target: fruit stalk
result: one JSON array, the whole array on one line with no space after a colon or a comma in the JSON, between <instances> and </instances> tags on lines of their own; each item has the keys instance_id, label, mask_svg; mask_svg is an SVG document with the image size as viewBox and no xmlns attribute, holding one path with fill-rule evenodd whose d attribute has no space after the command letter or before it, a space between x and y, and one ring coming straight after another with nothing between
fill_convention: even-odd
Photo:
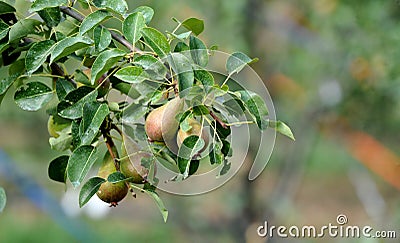
<instances>
[{"instance_id":1,"label":"fruit stalk","mask_svg":"<svg viewBox=\"0 0 400 243\"><path fill-rule=\"evenodd\" d=\"M117 171L120 171L120 164L119 159L118 152L114 143L110 135L109 130L103 127L101 130L103 136L109 153L114 162L115 167Z\"/></svg>"}]
</instances>

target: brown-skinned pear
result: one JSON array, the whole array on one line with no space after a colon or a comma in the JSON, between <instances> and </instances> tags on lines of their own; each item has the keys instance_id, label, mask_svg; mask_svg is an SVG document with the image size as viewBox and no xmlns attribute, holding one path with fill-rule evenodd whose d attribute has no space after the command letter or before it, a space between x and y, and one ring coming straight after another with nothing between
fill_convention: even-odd
<instances>
[{"instance_id":1,"label":"brown-skinned pear","mask_svg":"<svg viewBox=\"0 0 400 243\"><path fill-rule=\"evenodd\" d=\"M106 181L100 187L96 194L103 201L110 204L111 206L115 206L126 196L128 192L128 188L125 182L121 182L113 183ZM115 167L114 161L112 157L108 151L107 152L104 158L103 163L98 172L98 176L106 180L107 180L108 176L113 173L117 171Z\"/></svg>"},{"instance_id":2,"label":"brown-skinned pear","mask_svg":"<svg viewBox=\"0 0 400 243\"><path fill-rule=\"evenodd\" d=\"M199 153L203 152L208 146L209 140L209 136L207 132L201 125L196 119L190 118L188 121L188 122L191 127L188 131L185 131L180 128L177 134L177 143L179 147L181 146L184 140L188 137L192 135L195 135L202 138L204 140L205 144L203 148L199 151Z\"/></svg>"},{"instance_id":3,"label":"brown-skinned pear","mask_svg":"<svg viewBox=\"0 0 400 243\"><path fill-rule=\"evenodd\" d=\"M179 126L179 122L175 118L178 113L182 111L184 104L183 99L177 97L167 102L167 103L162 106L157 108L150 112L146 119L145 126L145 130L148 137L150 141L163 141L167 143L174 139Z\"/></svg>"}]
</instances>

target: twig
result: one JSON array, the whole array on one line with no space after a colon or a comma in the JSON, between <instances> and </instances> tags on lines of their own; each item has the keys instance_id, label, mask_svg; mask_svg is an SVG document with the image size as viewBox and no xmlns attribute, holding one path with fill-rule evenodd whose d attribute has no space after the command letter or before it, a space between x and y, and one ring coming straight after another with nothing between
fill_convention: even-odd
<instances>
[{"instance_id":1,"label":"twig","mask_svg":"<svg viewBox=\"0 0 400 243\"><path fill-rule=\"evenodd\" d=\"M228 127L225 122L224 122L211 111L210 112L210 116L216 121L225 129L229 128Z\"/></svg>"},{"instance_id":2,"label":"twig","mask_svg":"<svg viewBox=\"0 0 400 243\"><path fill-rule=\"evenodd\" d=\"M115 130L122 136L123 135L122 131L118 126L113 123L112 122L111 128Z\"/></svg>"},{"instance_id":3,"label":"twig","mask_svg":"<svg viewBox=\"0 0 400 243\"><path fill-rule=\"evenodd\" d=\"M131 51L133 52L137 52L141 53L142 51L139 49L135 47L127 40L125 38L114 31L113 30L109 30L113 39L114 39L126 47ZM77 20L80 22L82 22L85 18L84 16L75 11L70 7L64 6L60 6L60 10L64 13ZM99 25L101 26L105 28L103 25Z\"/></svg>"},{"instance_id":4,"label":"twig","mask_svg":"<svg viewBox=\"0 0 400 243\"><path fill-rule=\"evenodd\" d=\"M69 77L65 75L64 71L62 70L58 64L54 63L53 62L50 66L51 70L52 70L52 74L55 75L61 76L65 78L69 81L76 87L77 84L76 81Z\"/></svg>"},{"instance_id":5,"label":"twig","mask_svg":"<svg viewBox=\"0 0 400 243\"><path fill-rule=\"evenodd\" d=\"M108 151L114 162L115 167L117 171L120 171L120 165L118 153L116 149L115 145L112 138L111 137L108 129L101 129L102 134L105 140Z\"/></svg>"}]
</instances>

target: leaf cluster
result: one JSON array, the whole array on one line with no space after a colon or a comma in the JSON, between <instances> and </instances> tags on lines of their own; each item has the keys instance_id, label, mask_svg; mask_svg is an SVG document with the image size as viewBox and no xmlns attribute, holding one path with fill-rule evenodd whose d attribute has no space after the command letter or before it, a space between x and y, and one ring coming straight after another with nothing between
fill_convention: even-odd
<instances>
[{"instance_id":1,"label":"leaf cluster","mask_svg":"<svg viewBox=\"0 0 400 243\"><path fill-rule=\"evenodd\" d=\"M141 6L129 12L126 0L80 0L76 1L58 0L35 0L29 10L30 14L22 17L12 5L0 0L0 66L8 71L8 76L0 80L0 103L6 93L15 88L14 99L17 106L26 111L47 110L49 115L50 144L51 148L60 151L61 155L50 162L48 174L51 179L65 184L68 180L76 188L86 181L81 190L80 207L87 203L105 180L114 183L129 180L119 171L105 179L95 177L87 179L88 172L100 158L101 145L113 152L116 168L122 158L114 143L115 139L125 141L126 131L131 131L131 135L139 145L147 141L142 119L155 108L176 96L185 100L185 110L176 117L181 129L189 130L188 119L196 119L210 126L211 143L205 153L211 165L221 165L220 175L226 173L230 166L228 159L233 155L230 143L231 126L225 117L249 117L250 121L242 123L255 123L261 130L272 128L294 140L293 134L288 126L281 122L269 120L267 107L262 97L249 90L230 91L227 82L217 83L213 73L206 70L214 48L209 47L198 37L204 31L204 22L196 18L190 18L183 21L173 19L177 24L175 30L163 32L151 26L154 10L147 6ZM179 174L177 178L185 179L196 172L199 166L198 154L204 142L199 136L190 136L183 141L184 148L173 154L164 143L152 143L139 149L150 151L153 157L142 161L142 166L150 170L158 161ZM241 71L245 66L257 61L240 52L232 53L226 63L226 81L233 75ZM156 193L157 178L145 178L145 185L131 185L132 189L144 191L155 200L166 220L166 209ZM111 101L109 94L111 90L121 93L121 102ZM107 22L115 18L122 24L116 29L107 28ZM6 195L0 190L0 212ZM122 124L127 124L123 133ZM89 14L83 16L80 11Z\"/></svg>"}]
</instances>

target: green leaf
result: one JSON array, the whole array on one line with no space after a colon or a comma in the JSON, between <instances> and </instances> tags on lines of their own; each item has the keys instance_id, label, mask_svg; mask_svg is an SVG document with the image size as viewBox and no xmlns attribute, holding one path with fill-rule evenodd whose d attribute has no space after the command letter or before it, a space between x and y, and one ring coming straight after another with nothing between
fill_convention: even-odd
<instances>
[{"instance_id":1,"label":"green leaf","mask_svg":"<svg viewBox=\"0 0 400 243\"><path fill-rule=\"evenodd\" d=\"M174 50L174 52L182 52L189 51L190 49L189 47L186 43L182 42L178 42L175 47Z\"/></svg>"},{"instance_id":2,"label":"green leaf","mask_svg":"<svg viewBox=\"0 0 400 243\"><path fill-rule=\"evenodd\" d=\"M184 140L178 152L178 166L181 173L183 174L184 178L187 178L189 175L190 162L192 159L194 155L195 155L204 147L205 143L203 139L195 135L191 135Z\"/></svg>"},{"instance_id":3,"label":"green leaf","mask_svg":"<svg viewBox=\"0 0 400 243\"><path fill-rule=\"evenodd\" d=\"M74 188L78 187L84 179L92 166L98 158L97 149L94 147L89 145L81 146L74 150L68 161L67 172L68 177L72 184Z\"/></svg>"},{"instance_id":4,"label":"green leaf","mask_svg":"<svg viewBox=\"0 0 400 243\"><path fill-rule=\"evenodd\" d=\"M137 104L132 102L130 105L123 110L122 119L123 123L126 124L133 124L137 122L140 118L144 117L148 110L146 106L143 106L143 104Z\"/></svg>"},{"instance_id":5,"label":"green leaf","mask_svg":"<svg viewBox=\"0 0 400 243\"><path fill-rule=\"evenodd\" d=\"M223 141L222 139L222 143L223 145L221 151L224 156L227 157L231 157L233 152L231 146L230 142L224 139Z\"/></svg>"},{"instance_id":6,"label":"green leaf","mask_svg":"<svg viewBox=\"0 0 400 243\"><path fill-rule=\"evenodd\" d=\"M224 159L224 164L217 177L217 178L224 175L229 171L231 167L231 163L226 159Z\"/></svg>"},{"instance_id":7,"label":"green leaf","mask_svg":"<svg viewBox=\"0 0 400 243\"><path fill-rule=\"evenodd\" d=\"M34 2L29 10L30 12L34 12L48 8L57 7L68 4L68 0L35 0Z\"/></svg>"},{"instance_id":8,"label":"green leaf","mask_svg":"<svg viewBox=\"0 0 400 243\"><path fill-rule=\"evenodd\" d=\"M200 81L205 88L206 93L207 92L214 86L215 82L213 75L208 71L203 69L195 69L194 72L194 76L196 80Z\"/></svg>"},{"instance_id":9,"label":"green leaf","mask_svg":"<svg viewBox=\"0 0 400 243\"><path fill-rule=\"evenodd\" d=\"M187 110L185 112L177 114L175 118L175 119L179 121L179 123L181 123L185 120L189 118L192 113L191 109Z\"/></svg>"},{"instance_id":10,"label":"green leaf","mask_svg":"<svg viewBox=\"0 0 400 243\"><path fill-rule=\"evenodd\" d=\"M30 48L27 53L25 59L25 65L27 72L28 76L34 73L47 59L47 58L51 53L54 46L54 41L50 40L44 40L46 41L42 41L34 43Z\"/></svg>"},{"instance_id":11,"label":"green leaf","mask_svg":"<svg viewBox=\"0 0 400 243\"><path fill-rule=\"evenodd\" d=\"M84 104L91 101L95 101L98 93L97 90L94 90L81 99L77 102L70 106L60 111L59 113L61 117L69 119L77 119L83 116L83 108ZM66 98L67 100L68 96L68 94Z\"/></svg>"},{"instance_id":12,"label":"green leaf","mask_svg":"<svg viewBox=\"0 0 400 243\"><path fill-rule=\"evenodd\" d=\"M78 69L76 70L75 71L74 77L76 82L89 86L93 86L92 85L88 77L82 70Z\"/></svg>"},{"instance_id":13,"label":"green leaf","mask_svg":"<svg viewBox=\"0 0 400 243\"><path fill-rule=\"evenodd\" d=\"M52 90L44 84L39 82L32 82L25 85L28 87L22 87L18 89L14 96L14 100L19 107L24 110L29 111L36 111L40 109L46 105L52 98L53 94Z\"/></svg>"},{"instance_id":14,"label":"green leaf","mask_svg":"<svg viewBox=\"0 0 400 243\"><path fill-rule=\"evenodd\" d=\"M284 123L281 121L269 121L269 127L273 128L278 132L288 137L294 141L295 141L295 138L289 126Z\"/></svg>"},{"instance_id":15,"label":"green leaf","mask_svg":"<svg viewBox=\"0 0 400 243\"><path fill-rule=\"evenodd\" d=\"M150 55L142 55L134 59L134 64L142 67L146 72L150 78L157 80L163 80L165 76L167 73L167 68L156 58Z\"/></svg>"},{"instance_id":16,"label":"green leaf","mask_svg":"<svg viewBox=\"0 0 400 243\"><path fill-rule=\"evenodd\" d=\"M88 87L83 86L69 93L64 99L72 103L73 104L63 109L60 107L57 108L58 111L60 116L67 119L77 119L83 116L83 107L85 103L96 100L98 93L98 91L89 88L89 90L94 90L90 92L86 94L86 90L88 90ZM87 95L82 96L82 94L85 94Z\"/></svg>"},{"instance_id":17,"label":"green leaf","mask_svg":"<svg viewBox=\"0 0 400 243\"><path fill-rule=\"evenodd\" d=\"M103 52L98 56L94 62L92 67L91 80L91 84L94 85L96 80L98 80L102 75L113 67L121 58L125 56L125 52L119 49L112 49Z\"/></svg>"},{"instance_id":18,"label":"green leaf","mask_svg":"<svg viewBox=\"0 0 400 243\"><path fill-rule=\"evenodd\" d=\"M182 26L183 26L187 29L191 31L196 35L198 35L202 33L204 29L204 21L196 18L188 18L190 19L186 19L183 23L182 21Z\"/></svg>"},{"instance_id":19,"label":"green leaf","mask_svg":"<svg viewBox=\"0 0 400 243\"><path fill-rule=\"evenodd\" d=\"M83 9L89 9L89 1L91 0L77 0L77 1L81 6Z\"/></svg>"},{"instance_id":20,"label":"green leaf","mask_svg":"<svg viewBox=\"0 0 400 243\"><path fill-rule=\"evenodd\" d=\"M104 50L109 46L112 40L111 32L108 29L101 26L97 26L99 27L96 27L93 33L93 37L95 45L96 50L99 52L103 51Z\"/></svg>"},{"instance_id":21,"label":"green leaf","mask_svg":"<svg viewBox=\"0 0 400 243\"><path fill-rule=\"evenodd\" d=\"M212 124L211 122L212 132L214 132L216 131L218 135L221 139L226 139L231 133L231 128L229 126L225 128L218 122L213 122Z\"/></svg>"},{"instance_id":22,"label":"green leaf","mask_svg":"<svg viewBox=\"0 0 400 243\"><path fill-rule=\"evenodd\" d=\"M231 55L228 59L226 64L226 68L228 72L230 75L236 72L237 73L239 73L245 66L255 62L259 60L257 59L258 58L252 59L245 54L240 52L236 52L232 54Z\"/></svg>"},{"instance_id":23,"label":"green leaf","mask_svg":"<svg viewBox=\"0 0 400 243\"><path fill-rule=\"evenodd\" d=\"M246 90L236 92L240 95L241 100L243 101L251 115L252 115L254 120L257 124L259 128L259 129L264 130L269 126L268 121L265 117L269 115L268 109L263 99L257 94L253 92Z\"/></svg>"},{"instance_id":24,"label":"green leaf","mask_svg":"<svg viewBox=\"0 0 400 243\"><path fill-rule=\"evenodd\" d=\"M99 189L101 185L102 184L107 181L105 179L98 177L92 177L94 178L90 178L82 187L79 194L79 206L82 207L88 202L91 198Z\"/></svg>"},{"instance_id":25,"label":"green leaf","mask_svg":"<svg viewBox=\"0 0 400 243\"><path fill-rule=\"evenodd\" d=\"M105 104L101 104L98 102L89 102L84 104L83 109L83 115L81 125L82 130L80 131L81 137L81 145L87 145L91 144L93 140L99 132L99 130L104 120L110 112L108 106Z\"/></svg>"},{"instance_id":26,"label":"green leaf","mask_svg":"<svg viewBox=\"0 0 400 243\"><path fill-rule=\"evenodd\" d=\"M157 30L153 28L148 27L144 27L141 31L145 41L156 54L161 58L165 57L170 51L170 46L166 37L162 33Z\"/></svg>"},{"instance_id":27,"label":"green leaf","mask_svg":"<svg viewBox=\"0 0 400 243\"><path fill-rule=\"evenodd\" d=\"M154 10L150 7L146 6L140 6L133 10L133 13L138 13L138 12L142 13L143 16L145 20L146 24L148 24L152 19L154 14Z\"/></svg>"},{"instance_id":28,"label":"green leaf","mask_svg":"<svg viewBox=\"0 0 400 243\"><path fill-rule=\"evenodd\" d=\"M146 78L145 73L144 73L142 68L140 67L134 66L130 66L121 69L114 74L114 76L125 82L135 84L135 83L139 83L145 80Z\"/></svg>"},{"instance_id":29,"label":"green leaf","mask_svg":"<svg viewBox=\"0 0 400 243\"><path fill-rule=\"evenodd\" d=\"M122 15L128 10L128 6L125 0L93 0L93 4L98 8L105 8L113 11Z\"/></svg>"},{"instance_id":30,"label":"green leaf","mask_svg":"<svg viewBox=\"0 0 400 243\"><path fill-rule=\"evenodd\" d=\"M8 70L8 74L11 75L18 74L16 73L22 74L26 72L25 63L25 58L20 58L14 62L9 66Z\"/></svg>"},{"instance_id":31,"label":"green leaf","mask_svg":"<svg viewBox=\"0 0 400 243\"><path fill-rule=\"evenodd\" d=\"M131 187L137 190L139 190L145 193L152 198L155 202L159 210L162 215L164 222L166 222L168 217L168 211L164 205L164 204L159 196L155 191L153 187L146 183L143 189L137 186L131 184Z\"/></svg>"},{"instance_id":32,"label":"green leaf","mask_svg":"<svg viewBox=\"0 0 400 243\"><path fill-rule=\"evenodd\" d=\"M198 38L193 36L190 36L190 40L189 45L191 52L192 59L194 60L194 63L200 66L205 67L207 66L209 59L207 48L203 42Z\"/></svg>"},{"instance_id":33,"label":"green leaf","mask_svg":"<svg viewBox=\"0 0 400 243\"><path fill-rule=\"evenodd\" d=\"M193 110L193 114L197 116L201 116L210 114L210 112L208 108L206 106L202 105L198 105L192 108Z\"/></svg>"},{"instance_id":34,"label":"green leaf","mask_svg":"<svg viewBox=\"0 0 400 243\"><path fill-rule=\"evenodd\" d=\"M194 83L194 74L190 60L187 57L180 53L170 53L172 54L168 57L168 61L173 70L176 74L178 78L178 82L179 92L180 97L183 97L188 90L185 92L181 92L192 87Z\"/></svg>"},{"instance_id":35,"label":"green leaf","mask_svg":"<svg viewBox=\"0 0 400 243\"><path fill-rule=\"evenodd\" d=\"M189 118L192 118L192 116L187 116L185 120L184 118L181 123L180 121L180 129L185 132L188 132L192 127L189 123ZM185 114L184 112L183 117Z\"/></svg>"},{"instance_id":36,"label":"green leaf","mask_svg":"<svg viewBox=\"0 0 400 243\"><path fill-rule=\"evenodd\" d=\"M69 55L74 52L78 50L89 46L93 44L93 41L89 38L80 36L77 36L73 37L67 37L58 42L54 48L51 53L50 63L56 61L61 58Z\"/></svg>"},{"instance_id":37,"label":"green leaf","mask_svg":"<svg viewBox=\"0 0 400 243\"><path fill-rule=\"evenodd\" d=\"M71 106L87 96L90 95L92 96L94 94L90 94L93 93L95 90L91 87L86 86L82 86L76 89L75 89L66 95L65 99ZM87 100L85 101L89 101L91 100Z\"/></svg>"},{"instance_id":38,"label":"green leaf","mask_svg":"<svg viewBox=\"0 0 400 243\"><path fill-rule=\"evenodd\" d=\"M2 95L6 93L6 92L14 82L18 79L20 75L19 73L14 73L16 74L12 74L9 76L0 80L0 95Z\"/></svg>"},{"instance_id":39,"label":"green leaf","mask_svg":"<svg viewBox=\"0 0 400 243\"><path fill-rule=\"evenodd\" d=\"M1 104L3 99L5 95L0 95L0 106Z\"/></svg>"},{"instance_id":40,"label":"green leaf","mask_svg":"<svg viewBox=\"0 0 400 243\"><path fill-rule=\"evenodd\" d=\"M5 207L7 199L6 196L5 190L1 187L0 188L0 213L2 213Z\"/></svg>"},{"instance_id":41,"label":"green leaf","mask_svg":"<svg viewBox=\"0 0 400 243\"><path fill-rule=\"evenodd\" d=\"M16 9L14 7L3 1L0 1L0 15L6 14L8 13L12 13L16 12Z\"/></svg>"},{"instance_id":42,"label":"green leaf","mask_svg":"<svg viewBox=\"0 0 400 243\"><path fill-rule=\"evenodd\" d=\"M59 136L57 138L53 137L50 137L49 139L49 143L52 150L63 151L65 151L71 148L71 146L73 138L71 134L68 134L64 132L61 132ZM69 126L68 130L71 130Z\"/></svg>"},{"instance_id":43,"label":"green leaf","mask_svg":"<svg viewBox=\"0 0 400 243\"><path fill-rule=\"evenodd\" d=\"M48 174L49 178L53 180L58 182L65 183L66 181L66 170L69 158L69 156L63 155L51 161L48 168Z\"/></svg>"},{"instance_id":44,"label":"green leaf","mask_svg":"<svg viewBox=\"0 0 400 243\"><path fill-rule=\"evenodd\" d=\"M55 41L58 42L66 38L66 36L62 33L58 31L55 31L51 36L50 38Z\"/></svg>"},{"instance_id":45,"label":"green leaf","mask_svg":"<svg viewBox=\"0 0 400 243\"><path fill-rule=\"evenodd\" d=\"M198 160L191 160L190 163L189 172L189 176L195 174L197 171L199 167L200 163L200 161Z\"/></svg>"},{"instance_id":46,"label":"green leaf","mask_svg":"<svg viewBox=\"0 0 400 243\"><path fill-rule=\"evenodd\" d=\"M221 151L222 147L220 143L218 142L214 142L216 143L211 144L210 148L209 159L210 157L210 162L212 165L215 164L221 164L223 161L224 157Z\"/></svg>"},{"instance_id":47,"label":"green leaf","mask_svg":"<svg viewBox=\"0 0 400 243\"><path fill-rule=\"evenodd\" d=\"M9 29L9 25L4 22L4 21L0 19L0 40L1 40L7 36Z\"/></svg>"},{"instance_id":48,"label":"green leaf","mask_svg":"<svg viewBox=\"0 0 400 243\"><path fill-rule=\"evenodd\" d=\"M9 43L27 36L29 34L34 34L37 32L36 27L41 25L41 22L35 19L27 18L29 19L22 19L18 21L18 22L11 26L9 33Z\"/></svg>"},{"instance_id":49,"label":"green leaf","mask_svg":"<svg viewBox=\"0 0 400 243\"><path fill-rule=\"evenodd\" d=\"M61 78L58 78L56 82L56 90L57 96L60 101L64 100L67 94L75 89L74 85L69 81L65 79Z\"/></svg>"},{"instance_id":50,"label":"green leaf","mask_svg":"<svg viewBox=\"0 0 400 243\"><path fill-rule=\"evenodd\" d=\"M178 39L183 42L191 36L192 32L193 31L188 31L180 34L170 33L169 34L171 35L177 39Z\"/></svg>"},{"instance_id":51,"label":"green leaf","mask_svg":"<svg viewBox=\"0 0 400 243\"><path fill-rule=\"evenodd\" d=\"M224 99L227 100L223 102L222 105L223 108L226 109L227 113L226 116L230 116L229 115L239 118L244 115L246 108L242 100L240 100L237 96L229 94L227 98Z\"/></svg>"},{"instance_id":52,"label":"green leaf","mask_svg":"<svg viewBox=\"0 0 400 243\"><path fill-rule=\"evenodd\" d=\"M4 39L0 41L0 54L1 54L6 50L7 50L8 47L9 49L9 44L7 40L5 39Z\"/></svg>"},{"instance_id":53,"label":"green leaf","mask_svg":"<svg viewBox=\"0 0 400 243\"><path fill-rule=\"evenodd\" d=\"M113 183L123 182L129 180L130 180L130 178L126 178L121 172L118 171L113 173L108 176L107 181Z\"/></svg>"},{"instance_id":54,"label":"green leaf","mask_svg":"<svg viewBox=\"0 0 400 243\"><path fill-rule=\"evenodd\" d=\"M72 150L74 150L80 143L80 136L79 132L80 124L80 120L73 120L71 124L71 128L72 142L72 146L73 146Z\"/></svg>"},{"instance_id":55,"label":"green leaf","mask_svg":"<svg viewBox=\"0 0 400 243\"><path fill-rule=\"evenodd\" d=\"M39 16L43 19L47 26L51 28L56 26L60 23L62 18L60 8L58 7L51 7L53 8L48 8L38 11Z\"/></svg>"},{"instance_id":56,"label":"green leaf","mask_svg":"<svg viewBox=\"0 0 400 243\"><path fill-rule=\"evenodd\" d=\"M102 23L104 21L108 19L113 17L113 15L107 11L105 10L98 10L88 15L82 22L79 29L79 33L83 36L86 33Z\"/></svg>"},{"instance_id":57,"label":"green leaf","mask_svg":"<svg viewBox=\"0 0 400 243\"><path fill-rule=\"evenodd\" d=\"M142 13L141 12L137 12L129 15L126 18L123 23L122 30L125 37L129 42L133 45L142 37L141 30L146 26L144 17Z\"/></svg>"}]
</instances>

